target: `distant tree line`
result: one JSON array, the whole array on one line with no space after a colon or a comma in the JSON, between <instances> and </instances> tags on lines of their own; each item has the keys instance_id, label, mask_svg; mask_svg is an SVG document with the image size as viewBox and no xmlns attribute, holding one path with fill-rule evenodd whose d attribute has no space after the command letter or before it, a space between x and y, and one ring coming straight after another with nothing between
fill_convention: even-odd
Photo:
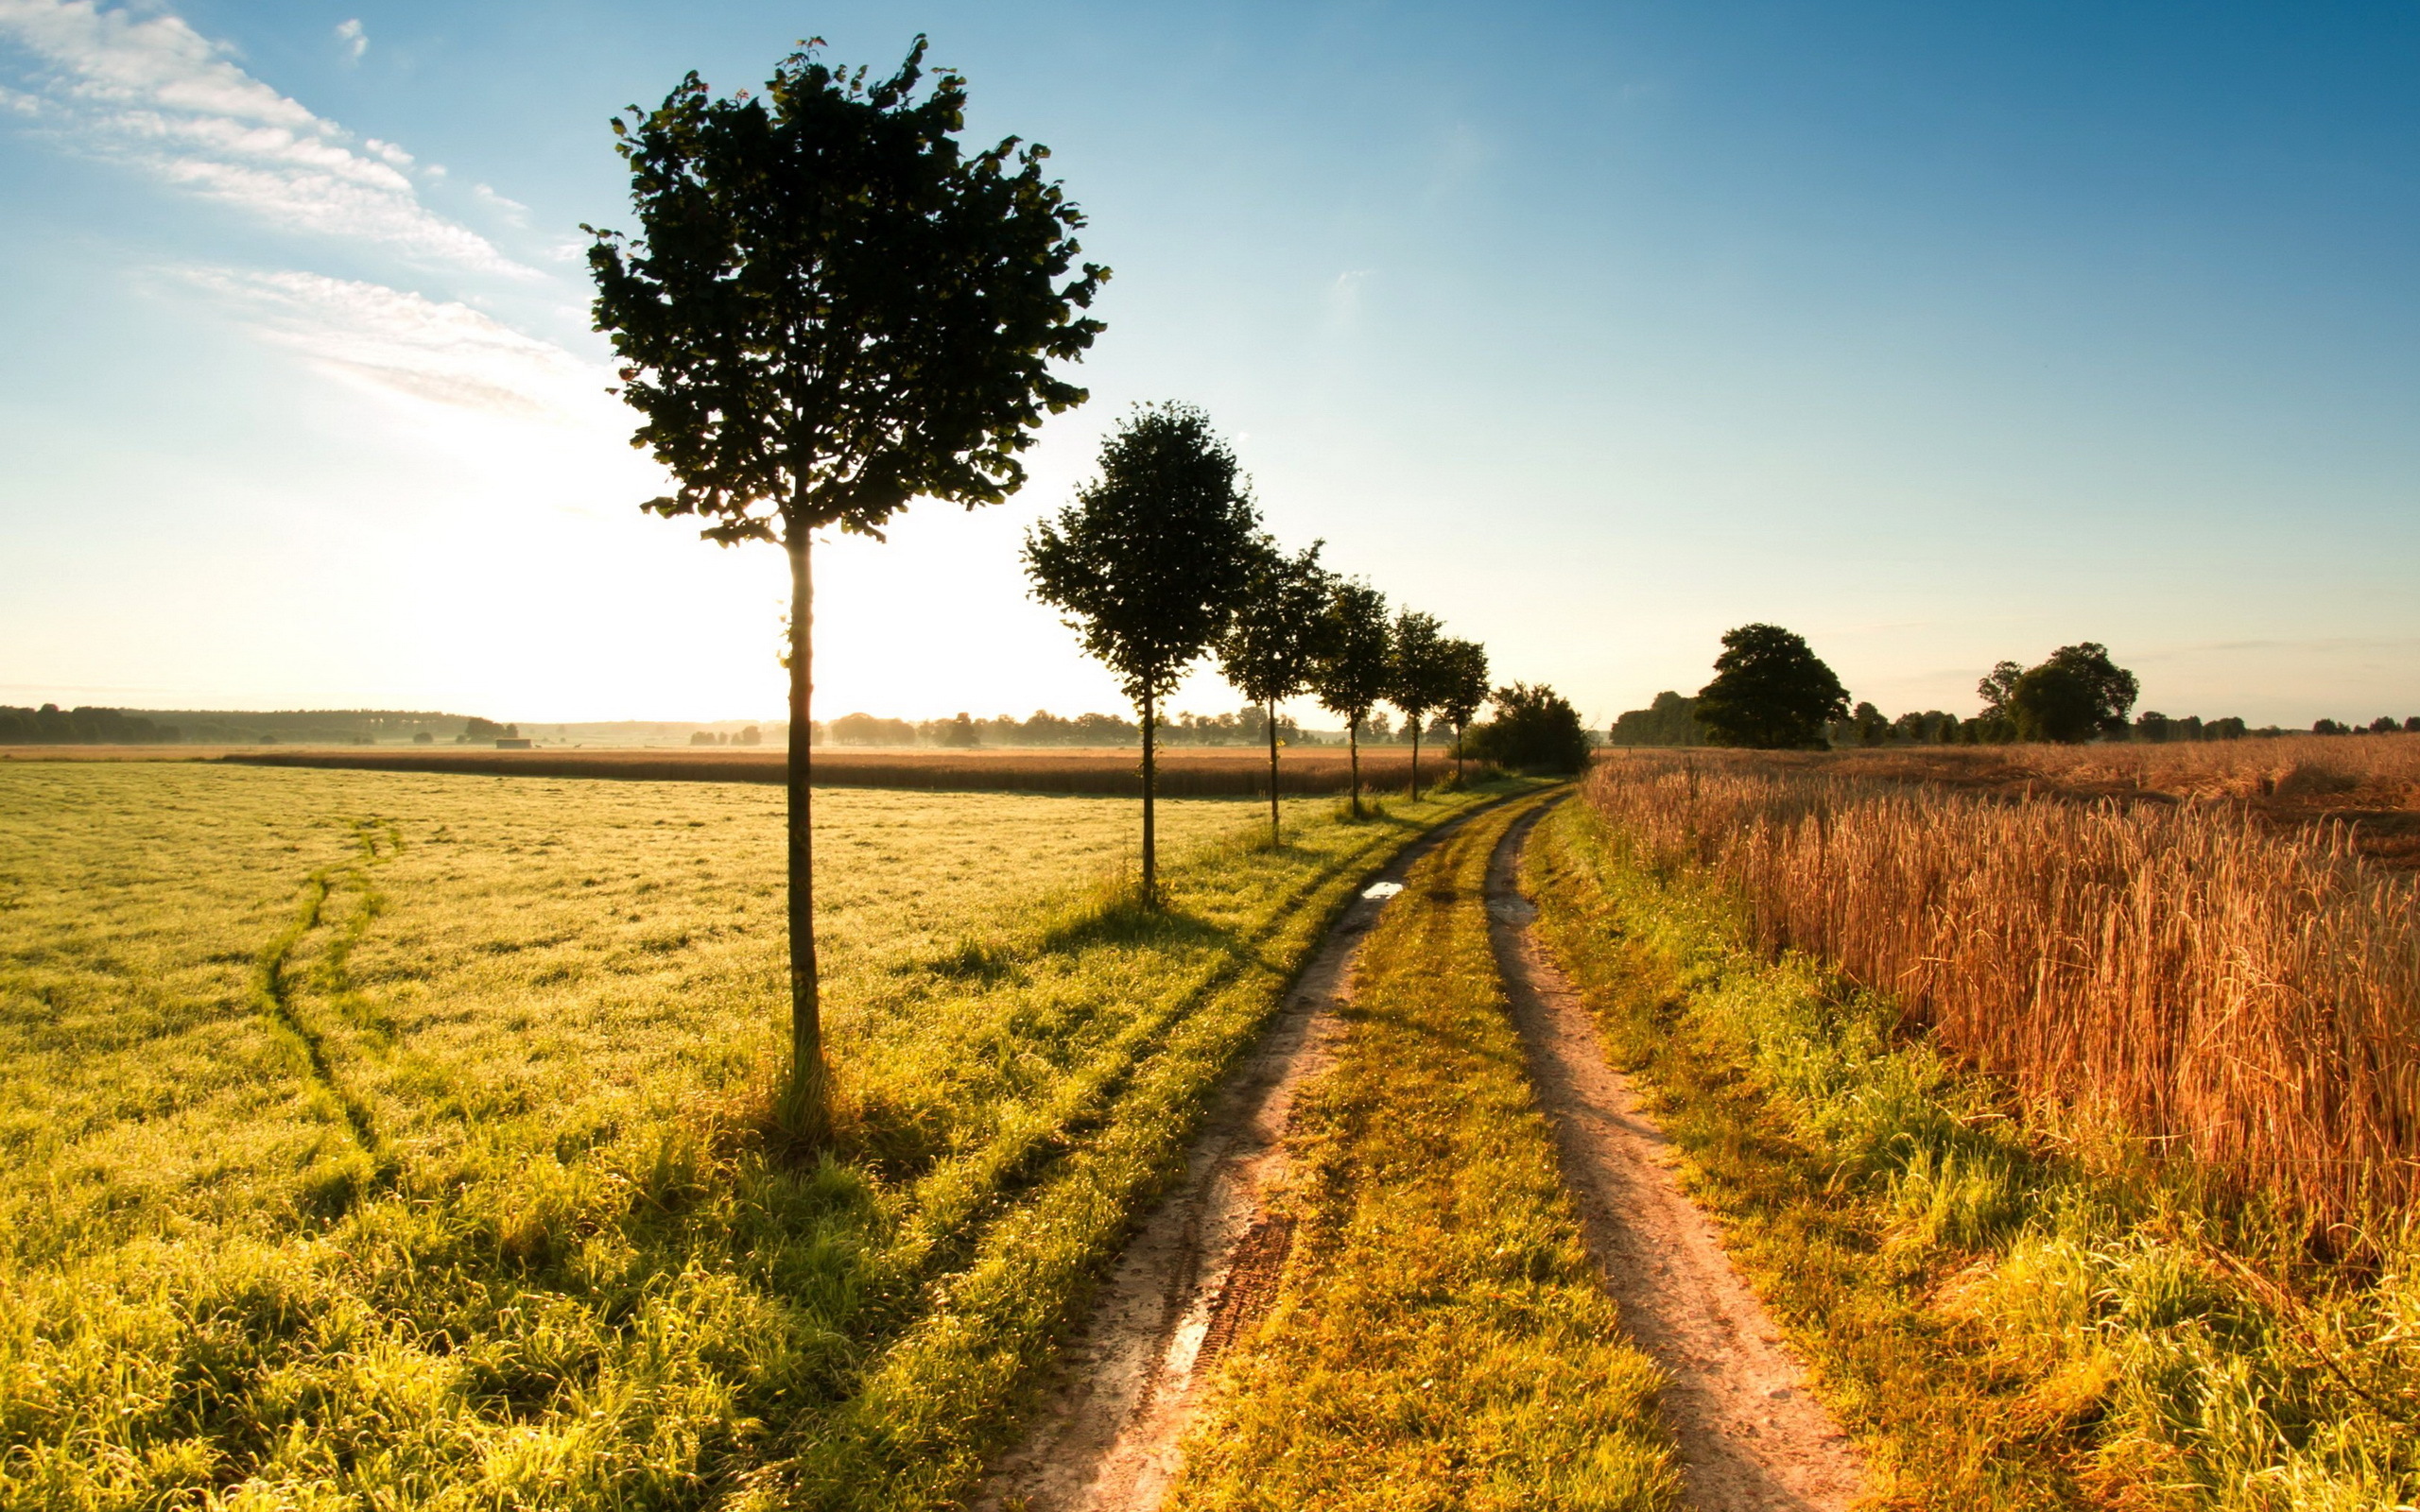
<instances>
[{"instance_id":1,"label":"distant tree line","mask_svg":"<svg viewBox=\"0 0 2420 1512\"><path fill-rule=\"evenodd\" d=\"M34 709L0 706L0 745L61 744L152 744L178 743L185 737L177 726L164 724L113 708L79 707L64 711L50 702Z\"/></svg>"},{"instance_id":2,"label":"distant tree line","mask_svg":"<svg viewBox=\"0 0 2420 1512\"><path fill-rule=\"evenodd\" d=\"M478 717L434 712L373 710L213 711L147 711L89 707L62 711L53 703L35 709L0 707L0 744L151 744L243 745L289 743L321 745L369 744L387 739L430 744L441 738L459 743L519 733L517 728Z\"/></svg>"},{"instance_id":3,"label":"distant tree line","mask_svg":"<svg viewBox=\"0 0 2420 1512\"><path fill-rule=\"evenodd\" d=\"M1773 626L1747 626L1725 635L1715 679L1695 697L1666 690L1646 708L1620 713L1608 732L1610 745L1631 747L1748 746L1765 747L1868 747L1899 745L1996 745L2037 741L2070 744L2091 741L2182 742L2281 735L2293 732L2275 726L2250 728L2242 718L2173 717L2153 711L2129 716L2139 692L2136 678L2112 661L2105 646L2090 642L2061 647L2036 666L2001 661L1978 684L1982 710L1968 719L1937 709L1888 716L1870 701L1848 706L1846 691L1800 637ZM2420 732L2420 718L2381 716L2363 728L2321 718L2309 732L2324 734Z\"/></svg>"}]
</instances>

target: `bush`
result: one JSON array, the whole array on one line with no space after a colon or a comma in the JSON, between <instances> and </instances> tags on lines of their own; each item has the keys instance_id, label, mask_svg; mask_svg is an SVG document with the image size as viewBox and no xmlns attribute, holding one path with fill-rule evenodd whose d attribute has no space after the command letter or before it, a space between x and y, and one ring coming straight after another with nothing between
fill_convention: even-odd
<instances>
[{"instance_id":1,"label":"bush","mask_svg":"<svg viewBox=\"0 0 2420 1512\"><path fill-rule=\"evenodd\" d=\"M1548 686L1514 683L1493 696L1497 717L1470 729L1463 747L1468 756L1506 768L1530 773L1574 773L1586 765L1591 741L1576 709Z\"/></svg>"}]
</instances>

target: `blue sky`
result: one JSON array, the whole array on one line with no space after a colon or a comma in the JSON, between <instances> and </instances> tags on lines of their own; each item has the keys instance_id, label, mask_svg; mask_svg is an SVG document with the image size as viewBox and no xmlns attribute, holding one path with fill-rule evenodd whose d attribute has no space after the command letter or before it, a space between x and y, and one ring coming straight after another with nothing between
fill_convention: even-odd
<instances>
[{"instance_id":1,"label":"blue sky","mask_svg":"<svg viewBox=\"0 0 2420 1512\"><path fill-rule=\"evenodd\" d=\"M1984 668L2094 638L2141 675L2148 708L2290 723L2420 713L2420 15L2408 7L520 5L0 1L0 703L443 707L517 719L759 717L778 711L782 564L763 548L719 551L634 507L656 490L586 325L580 224L626 221L626 185L604 123L696 69L719 91L754 86L798 37L821 34L836 60L890 65L919 29L973 81L972 135L1038 138L1091 219L1086 252L1115 266L1084 408L1047 428L1026 493L997 509L915 508L888 545L846 541L821 556L818 707L906 714L1115 707L1113 686L1023 590L1015 551L1025 523L1065 501L1106 427L1131 401L1176 397L1205 404L1253 472L1270 527L1491 646L1499 676L1551 681L1595 720L1704 679L1721 630L1758 619L1802 630L1862 699L1969 713ZM1233 704L1205 676L1179 706Z\"/></svg>"}]
</instances>

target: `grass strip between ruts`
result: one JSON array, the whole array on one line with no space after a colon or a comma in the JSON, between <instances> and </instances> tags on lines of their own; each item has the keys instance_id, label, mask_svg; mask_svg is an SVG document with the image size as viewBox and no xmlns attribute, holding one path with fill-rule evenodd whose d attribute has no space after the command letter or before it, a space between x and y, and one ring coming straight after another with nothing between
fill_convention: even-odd
<instances>
[{"instance_id":1,"label":"grass strip between ruts","mask_svg":"<svg viewBox=\"0 0 2420 1512\"><path fill-rule=\"evenodd\" d=\"M2012 1108L2002 1089L1945 1063L1885 998L1855 989L1812 961L1749 949L1737 904L1694 878L1655 873L1586 804L1574 801L1538 826L1524 867L1542 933L1589 1003L1607 1044L1683 1157L1684 1184L1722 1224L1726 1245L1873 1459L1880 1505L1992 1512L2066 1507L2224 1512L2390 1512L2420 1502L2420 1268L2404 1263L2363 1284L2331 1277L2289 1244L2260 1241L2258 1215L2213 1210L2179 1168L2103 1168L2087 1131L2034 1125L2055 1112Z\"/></svg>"},{"instance_id":2,"label":"grass strip between ruts","mask_svg":"<svg viewBox=\"0 0 2420 1512\"><path fill-rule=\"evenodd\" d=\"M1181 1167L1184 1146L1217 1081L1266 1019L1367 872L1431 825L1504 789L1437 796L1416 827L1374 810L1368 843L1335 859L1305 882L1268 929L1190 991L1153 1052L1108 1097L1094 1122L1030 1195L986 1228L965 1268L934 1281L929 1309L884 1355L837 1418L811 1427L794 1457L755 1475L735 1505L897 1509L953 1504L1009 1427L1009 1412L1054 1341L1072 1322L1098 1267L1112 1256L1139 1208Z\"/></svg>"},{"instance_id":3,"label":"grass strip between ruts","mask_svg":"<svg viewBox=\"0 0 2420 1512\"><path fill-rule=\"evenodd\" d=\"M1171 1504L1190 1512L1251 1508L1654 1508L1670 1504L1678 1485L1673 1452L1655 1409L1656 1367L1628 1341L1580 1238L1577 1215L1561 1179L1550 1131L1533 1105L1522 1053L1489 943L1483 888L1490 853L1524 805L1512 805L1465 825L1416 866L1362 948L1336 1062L1300 1092L1291 1119L1292 1175L1275 1208L1296 1234L1276 1300L1265 1323L1237 1341L1185 1446L1185 1471Z\"/></svg>"}]
</instances>

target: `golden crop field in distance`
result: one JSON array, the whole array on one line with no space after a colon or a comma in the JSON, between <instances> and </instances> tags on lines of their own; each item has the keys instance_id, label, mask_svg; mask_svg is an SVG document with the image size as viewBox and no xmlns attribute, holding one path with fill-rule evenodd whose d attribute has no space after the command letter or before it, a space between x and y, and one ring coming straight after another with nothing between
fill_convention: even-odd
<instances>
[{"instance_id":1,"label":"golden crop field in distance","mask_svg":"<svg viewBox=\"0 0 2420 1512\"><path fill-rule=\"evenodd\" d=\"M1141 916L1116 883L1137 823L1132 802L1094 798L823 790L816 799L824 1002L842 1103L843 1146L804 1166L763 1148L760 1079L786 1029L780 790L756 786L292 770L180 763L20 763L0 766L0 1504L301 1506L922 1504L959 1486L1003 1404L1134 1201L1167 1167L1201 1098L1358 875L1413 833L1474 799L1453 795L1358 824L1309 803L1279 851L1255 842L1265 810L1250 801L1163 801L1169 913Z\"/></svg>"}]
</instances>

